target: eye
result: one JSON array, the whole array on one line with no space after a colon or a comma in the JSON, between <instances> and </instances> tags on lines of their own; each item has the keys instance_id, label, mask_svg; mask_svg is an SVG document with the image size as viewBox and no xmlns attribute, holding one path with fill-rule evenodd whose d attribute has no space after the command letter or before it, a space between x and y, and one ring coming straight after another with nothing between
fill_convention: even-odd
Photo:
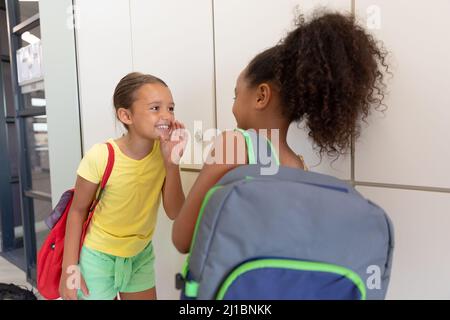
<instances>
[{"instance_id":1,"label":"eye","mask_svg":"<svg viewBox=\"0 0 450 320\"><path fill-rule=\"evenodd\" d=\"M168 110L169 108L169 112L174 112L175 108L176 107L169 107Z\"/></svg>"},{"instance_id":2,"label":"eye","mask_svg":"<svg viewBox=\"0 0 450 320\"><path fill-rule=\"evenodd\" d=\"M158 106L153 106L149 108L151 109L150 110L154 111L158 111L160 107Z\"/></svg>"}]
</instances>

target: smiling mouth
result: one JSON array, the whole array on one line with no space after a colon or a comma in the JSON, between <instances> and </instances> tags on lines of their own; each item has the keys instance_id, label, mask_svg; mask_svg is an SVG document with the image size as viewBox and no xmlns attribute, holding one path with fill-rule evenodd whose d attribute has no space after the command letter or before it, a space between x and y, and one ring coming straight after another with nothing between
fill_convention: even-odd
<instances>
[{"instance_id":1,"label":"smiling mouth","mask_svg":"<svg viewBox=\"0 0 450 320\"><path fill-rule=\"evenodd\" d=\"M165 131L170 129L170 125L168 124L162 124L160 125L156 125L156 127L158 130L162 130Z\"/></svg>"}]
</instances>

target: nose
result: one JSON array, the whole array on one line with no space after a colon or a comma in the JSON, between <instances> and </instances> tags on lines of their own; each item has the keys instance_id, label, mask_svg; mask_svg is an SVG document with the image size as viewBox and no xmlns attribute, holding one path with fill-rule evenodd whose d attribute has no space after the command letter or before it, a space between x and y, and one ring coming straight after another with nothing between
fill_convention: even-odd
<instances>
[{"instance_id":1,"label":"nose","mask_svg":"<svg viewBox=\"0 0 450 320\"><path fill-rule=\"evenodd\" d=\"M161 118L161 120L168 121L172 120L173 116L169 111L165 110L163 111L162 111L160 116Z\"/></svg>"}]
</instances>

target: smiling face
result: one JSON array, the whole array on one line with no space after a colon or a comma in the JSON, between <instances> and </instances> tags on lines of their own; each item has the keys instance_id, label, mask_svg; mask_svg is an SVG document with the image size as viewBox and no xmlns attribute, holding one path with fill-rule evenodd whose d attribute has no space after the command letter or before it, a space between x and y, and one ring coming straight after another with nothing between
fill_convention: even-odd
<instances>
[{"instance_id":1,"label":"smiling face","mask_svg":"<svg viewBox=\"0 0 450 320\"><path fill-rule=\"evenodd\" d=\"M129 132L145 138L155 140L162 136L167 138L170 132L172 123L174 120L174 104L172 95L168 87L160 83L143 84L139 89L134 92L134 101L129 109L120 109L119 113L119 117L128 127ZM122 116L120 113L127 113Z\"/></svg>"}]
</instances>

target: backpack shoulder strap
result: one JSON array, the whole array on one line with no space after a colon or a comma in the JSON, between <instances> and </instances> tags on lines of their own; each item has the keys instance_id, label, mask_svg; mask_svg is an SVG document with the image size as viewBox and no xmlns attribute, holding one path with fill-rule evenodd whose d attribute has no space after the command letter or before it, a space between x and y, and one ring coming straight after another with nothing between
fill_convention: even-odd
<instances>
[{"instance_id":1,"label":"backpack shoulder strap","mask_svg":"<svg viewBox=\"0 0 450 320\"><path fill-rule=\"evenodd\" d=\"M248 156L249 164L255 164L264 165L268 164L263 162L262 156L267 157L279 166L280 164L279 158L277 152L274 147L270 140L263 135L259 134L253 129L245 130L237 128L236 131L240 132L244 137L246 143Z\"/></svg>"},{"instance_id":2,"label":"backpack shoulder strap","mask_svg":"<svg viewBox=\"0 0 450 320\"><path fill-rule=\"evenodd\" d=\"M101 183L101 189L104 189L107 183L112 171L114 165L115 159L115 154L113 146L108 142L106 143L108 150L108 160L107 165L104 172Z\"/></svg>"},{"instance_id":3,"label":"backpack shoulder strap","mask_svg":"<svg viewBox=\"0 0 450 320\"><path fill-rule=\"evenodd\" d=\"M100 200L102 196L104 190L111 174L114 165L115 159L115 155L113 146L108 142L106 143L108 150L108 159L106 167L103 175L101 180L99 192L95 200L92 204L90 208L89 212L93 212L96 206ZM90 219L92 217L89 217L89 221Z\"/></svg>"},{"instance_id":4,"label":"backpack shoulder strap","mask_svg":"<svg viewBox=\"0 0 450 320\"><path fill-rule=\"evenodd\" d=\"M100 188L98 194L96 198L91 205L89 210L88 217L83 226L80 245L80 251L81 251L85 236L86 236L87 228L89 225L94 213L94 211L102 196L104 190L112 171L114 165L115 159L115 155L113 146L108 142L106 144L108 148L108 161L101 181Z\"/></svg>"}]
</instances>

